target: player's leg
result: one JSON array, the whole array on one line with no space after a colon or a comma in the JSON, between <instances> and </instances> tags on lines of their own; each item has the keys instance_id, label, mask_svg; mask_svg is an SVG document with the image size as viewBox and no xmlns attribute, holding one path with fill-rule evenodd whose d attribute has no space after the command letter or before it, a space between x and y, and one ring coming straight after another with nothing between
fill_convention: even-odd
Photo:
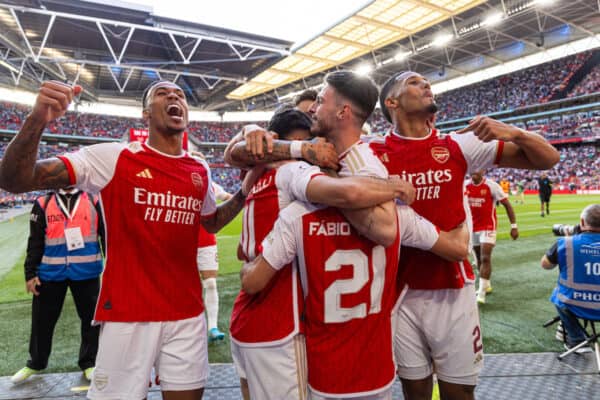
<instances>
[{"instance_id":1,"label":"player's leg","mask_svg":"<svg viewBox=\"0 0 600 400\"><path fill-rule=\"evenodd\" d=\"M197 257L197 264L202 280L204 295L204 301L206 309L206 313L208 322L208 336L210 342L224 339L224 333L218 329L218 321L219 301L217 285L218 258L217 245L198 248Z\"/></svg>"},{"instance_id":2,"label":"player's leg","mask_svg":"<svg viewBox=\"0 0 600 400\"><path fill-rule=\"evenodd\" d=\"M544 217L544 210L545 212L544 206L545 200L544 202L544 197L540 192L540 197L541 209L541 217Z\"/></svg>"},{"instance_id":3,"label":"player's leg","mask_svg":"<svg viewBox=\"0 0 600 400\"><path fill-rule=\"evenodd\" d=\"M186 391L162 391L162 396L164 400L201 400L203 396L204 389L203 388L199 389Z\"/></svg>"},{"instance_id":4,"label":"player's leg","mask_svg":"<svg viewBox=\"0 0 600 400\"><path fill-rule=\"evenodd\" d=\"M550 205L550 201L551 195L548 195L545 202L546 204L546 214L549 215L550 215L550 208L549 210Z\"/></svg>"},{"instance_id":5,"label":"player's leg","mask_svg":"<svg viewBox=\"0 0 600 400\"><path fill-rule=\"evenodd\" d=\"M100 331L98 352L96 358L96 364L88 395L89 399L107 400L122 399L140 400L146 397L149 387L148 382L159 351L163 343L163 323L159 322L130 323L112 322L103 322Z\"/></svg>"},{"instance_id":6,"label":"player's leg","mask_svg":"<svg viewBox=\"0 0 600 400\"><path fill-rule=\"evenodd\" d=\"M495 241L496 235L495 231L487 231L482 233L480 251L479 278L479 286L477 294L477 301L482 304L485 303L486 294L492 291L491 280L492 266L491 262L492 252L495 245Z\"/></svg>"},{"instance_id":7,"label":"player's leg","mask_svg":"<svg viewBox=\"0 0 600 400\"><path fill-rule=\"evenodd\" d=\"M209 369L208 358L208 347L206 333L206 320L203 312L199 316L177 321L163 322L163 342L157 357L155 366L156 374L160 376L160 382L164 400L201 400L208 378Z\"/></svg>"},{"instance_id":8,"label":"player's leg","mask_svg":"<svg viewBox=\"0 0 600 400\"><path fill-rule=\"evenodd\" d=\"M477 304L473 299L475 290L473 284L466 284L463 288L436 290L435 296L428 309L436 311L426 316L427 337L433 359L438 380L441 400L469 400L474 399L474 390L480 372L483 366L483 349Z\"/></svg>"},{"instance_id":9,"label":"player's leg","mask_svg":"<svg viewBox=\"0 0 600 400\"><path fill-rule=\"evenodd\" d=\"M230 345L233 364L240 379L240 388L243 400L250 400L250 394L248 384L246 377L246 370L245 353L242 347L237 344L234 340L231 340Z\"/></svg>"},{"instance_id":10,"label":"player's leg","mask_svg":"<svg viewBox=\"0 0 600 400\"><path fill-rule=\"evenodd\" d=\"M98 348L99 326L92 326L93 319L100 286L100 278L78 281L70 281L69 285L81 324L81 340L78 364L87 378L91 378L91 371L95 365L95 361Z\"/></svg>"},{"instance_id":11,"label":"player's leg","mask_svg":"<svg viewBox=\"0 0 600 400\"><path fill-rule=\"evenodd\" d=\"M423 316L427 311L427 305L432 296L432 291L406 289L404 296L395 316L394 341L394 353L397 366L398 375L402 383L403 392L405 400L430 400L433 388L433 368L429 350L423 330Z\"/></svg>"}]
</instances>

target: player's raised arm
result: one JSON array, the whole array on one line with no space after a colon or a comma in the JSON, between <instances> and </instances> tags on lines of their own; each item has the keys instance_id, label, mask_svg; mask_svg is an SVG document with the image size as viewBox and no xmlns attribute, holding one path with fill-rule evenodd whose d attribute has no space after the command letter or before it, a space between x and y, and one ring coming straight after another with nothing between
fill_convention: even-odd
<instances>
[{"instance_id":1,"label":"player's raised arm","mask_svg":"<svg viewBox=\"0 0 600 400\"><path fill-rule=\"evenodd\" d=\"M468 126L456 132L463 133L471 131L482 141L487 142L494 140L498 140L505 143L499 162L498 166L502 167L543 170L552 168L560 159L558 151L547 141L542 136L491 118L486 116L478 116L471 120Z\"/></svg>"},{"instance_id":2,"label":"player's raised arm","mask_svg":"<svg viewBox=\"0 0 600 400\"><path fill-rule=\"evenodd\" d=\"M41 189L56 189L68 186L70 182L68 172L63 162L57 158L53 158L37 161L38 148L42 133L48 123L64 115L74 97L81 91L81 87L77 85L73 87L56 81L46 81L41 86L32 111L27 117L19 132L8 145L0 165L0 188L10 192L17 193Z\"/></svg>"}]
</instances>

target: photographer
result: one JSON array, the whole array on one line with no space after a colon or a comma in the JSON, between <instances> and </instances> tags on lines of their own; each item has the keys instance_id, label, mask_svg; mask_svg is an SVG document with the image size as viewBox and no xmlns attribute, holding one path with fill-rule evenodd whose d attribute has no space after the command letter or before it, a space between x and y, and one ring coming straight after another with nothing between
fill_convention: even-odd
<instances>
[{"instance_id":1,"label":"photographer","mask_svg":"<svg viewBox=\"0 0 600 400\"><path fill-rule=\"evenodd\" d=\"M576 318L598 319L598 310L600 306L600 204L593 204L586 207L581 214L580 231L575 230L574 235L559 238L541 259L541 266L546 269L551 269L559 265L559 278L555 289L550 299L555 305L567 336L565 346L571 348L586 339L586 334L579 324ZM579 353L590 352L592 348L584 347L576 351ZM563 229L561 233L569 233Z\"/></svg>"}]
</instances>

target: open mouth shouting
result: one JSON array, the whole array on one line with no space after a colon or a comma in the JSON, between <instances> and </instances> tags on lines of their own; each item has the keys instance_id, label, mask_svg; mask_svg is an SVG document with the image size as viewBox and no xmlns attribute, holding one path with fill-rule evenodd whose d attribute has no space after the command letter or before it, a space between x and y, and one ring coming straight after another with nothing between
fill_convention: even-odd
<instances>
[{"instance_id":1,"label":"open mouth shouting","mask_svg":"<svg viewBox=\"0 0 600 400\"><path fill-rule=\"evenodd\" d=\"M178 122L182 122L183 120L184 111L182 107L177 104L170 104L169 106L168 104L166 111L169 116L174 120Z\"/></svg>"}]
</instances>

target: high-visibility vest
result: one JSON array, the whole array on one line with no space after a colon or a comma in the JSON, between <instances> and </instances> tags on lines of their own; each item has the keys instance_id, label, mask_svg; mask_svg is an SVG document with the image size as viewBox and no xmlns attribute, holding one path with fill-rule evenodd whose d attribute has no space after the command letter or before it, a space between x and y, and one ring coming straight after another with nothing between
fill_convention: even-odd
<instances>
[{"instance_id":1,"label":"high-visibility vest","mask_svg":"<svg viewBox=\"0 0 600 400\"><path fill-rule=\"evenodd\" d=\"M70 217L66 216L61 209L58 203L56 194L38 199L38 203L45 211L46 222L45 247L41 263L38 269L38 275L42 281L84 280L98 277L102 271L103 266L97 231L98 223L98 214L88 194L84 192L78 198L75 205L71 211ZM68 251L65 234L65 229L79 227L83 236L84 248Z\"/></svg>"},{"instance_id":2,"label":"high-visibility vest","mask_svg":"<svg viewBox=\"0 0 600 400\"><path fill-rule=\"evenodd\" d=\"M587 232L569 237L559 238L558 243L558 255L559 273L558 284L550 298L553 303L561 307L566 307L576 315L581 318L600 320L600 233Z\"/></svg>"}]
</instances>

